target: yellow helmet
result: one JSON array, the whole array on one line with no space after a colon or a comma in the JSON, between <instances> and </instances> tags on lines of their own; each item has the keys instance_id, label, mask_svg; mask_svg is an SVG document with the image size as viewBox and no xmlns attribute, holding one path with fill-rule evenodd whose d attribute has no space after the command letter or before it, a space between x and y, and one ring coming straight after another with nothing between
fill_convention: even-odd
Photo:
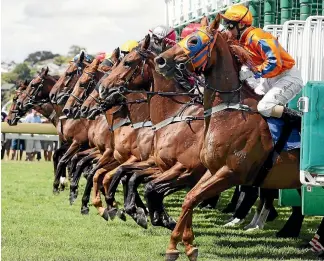
<instances>
[{"instance_id":1,"label":"yellow helmet","mask_svg":"<svg viewBox=\"0 0 324 261\"><path fill-rule=\"evenodd\" d=\"M133 40L129 40L127 41L120 47L120 51L123 52L129 52L133 50L133 49L139 45L137 41Z\"/></svg>"},{"instance_id":2,"label":"yellow helmet","mask_svg":"<svg viewBox=\"0 0 324 261\"><path fill-rule=\"evenodd\" d=\"M234 6L230 6L226 11L225 14L221 14L221 17L226 20L229 21L234 22L238 22L245 25L249 26L252 24L253 18L251 13L248 8L243 5L232 5Z\"/></svg>"},{"instance_id":3,"label":"yellow helmet","mask_svg":"<svg viewBox=\"0 0 324 261\"><path fill-rule=\"evenodd\" d=\"M105 55L105 59L110 59L112 55L112 53L106 53Z\"/></svg>"}]
</instances>

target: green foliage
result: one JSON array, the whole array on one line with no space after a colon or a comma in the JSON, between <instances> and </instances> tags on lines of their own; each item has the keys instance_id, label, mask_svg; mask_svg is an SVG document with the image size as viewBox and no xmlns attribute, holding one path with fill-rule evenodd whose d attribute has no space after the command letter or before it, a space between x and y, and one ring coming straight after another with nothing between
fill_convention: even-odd
<instances>
[{"instance_id":1,"label":"green foliage","mask_svg":"<svg viewBox=\"0 0 324 261\"><path fill-rule=\"evenodd\" d=\"M170 238L170 231L160 227L153 227L150 223L147 230L138 227L128 215L127 221L123 222L116 217L115 220L106 222L98 215L95 207L90 207L90 213L86 217L80 214L81 198L85 183L84 179L80 180L79 196L74 205L70 206L68 202L68 190L55 197L52 193L53 173L53 163L35 162L12 162L2 161L2 260L57 260L82 261L90 260L97 261L101 260L122 261L141 261L164 260L164 254ZM242 230L243 224L238 228L227 228L221 227L230 216L222 213L218 210L203 210L195 209L194 213L193 228L196 236L195 243L199 248L199 261L225 260L315 260L315 254L309 251L297 248L305 239L310 241L321 218L305 217L301 235L301 239L277 239L274 235L284 224L291 212L290 208L278 208L279 216L275 221L267 223L264 229L250 233ZM177 219L181 210L181 205L185 196L185 191L181 191L165 198L164 202L170 215ZM218 209L222 209L229 202L233 190L222 193ZM188 260L184 253L184 248L181 243L178 249L182 252L178 261L184 261ZM117 195L117 201L122 202L122 190ZM255 213L251 213L246 221L249 222Z\"/></svg>"},{"instance_id":2,"label":"green foliage","mask_svg":"<svg viewBox=\"0 0 324 261\"><path fill-rule=\"evenodd\" d=\"M1 81L2 85L4 83L14 83L18 80L18 76L19 77L17 73L12 72L8 72L6 73L1 73Z\"/></svg>"},{"instance_id":3,"label":"green foliage","mask_svg":"<svg viewBox=\"0 0 324 261\"><path fill-rule=\"evenodd\" d=\"M62 56L58 56L54 58L53 63L59 66L62 66L60 65L65 64L69 62L70 60L70 58L68 57Z\"/></svg>"},{"instance_id":4,"label":"green foliage","mask_svg":"<svg viewBox=\"0 0 324 261\"><path fill-rule=\"evenodd\" d=\"M81 50L87 50L83 47L81 47L76 45L72 45L69 49L68 54L69 57L73 57L78 54L79 54Z\"/></svg>"},{"instance_id":5,"label":"green foliage","mask_svg":"<svg viewBox=\"0 0 324 261\"><path fill-rule=\"evenodd\" d=\"M28 57L23 61L27 62L31 62L29 63L34 64L38 62L54 58L55 57L60 56L57 54L53 54L52 52L48 51L38 51L33 53L32 53L28 55Z\"/></svg>"}]
</instances>

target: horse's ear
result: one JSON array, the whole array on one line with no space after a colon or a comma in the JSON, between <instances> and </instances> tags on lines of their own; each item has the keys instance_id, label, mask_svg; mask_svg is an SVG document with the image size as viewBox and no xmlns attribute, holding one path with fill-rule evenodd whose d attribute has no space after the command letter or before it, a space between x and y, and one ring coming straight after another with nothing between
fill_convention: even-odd
<instances>
[{"instance_id":1,"label":"horse's ear","mask_svg":"<svg viewBox=\"0 0 324 261\"><path fill-rule=\"evenodd\" d=\"M204 16L201 21L201 23L200 21L201 26L208 26L209 22L207 17L205 16Z\"/></svg>"},{"instance_id":2,"label":"horse's ear","mask_svg":"<svg viewBox=\"0 0 324 261\"><path fill-rule=\"evenodd\" d=\"M120 50L118 46L113 52L111 56L111 60L115 63L118 61L120 54Z\"/></svg>"},{"instance_id":3,"label":"horse's ear","mask_svg":"<svg viewBox=\"0 0 324 261\"><path fill-rule=\"evenodd\" d=\"M44 72L44 74L46 77L49 71L49 68L47 66Z\"/></svg>"},{"instance_id":4,"label":"horse's ear","mask_svg":"<svg viewBox=\"0 0 324 261\"><path fill-rule=\"evenodd\" d=\"M94 67L98 68L100 63L100 60L96 58L95 58L92 63L91 65Z\"/></svg>"},{"instance_id":5,"label":"horse's ear","mask_svg":"<svg viewBox=\"0 0 324 261\"><path fill-rule=\"evenodd\" d=\"M213 20L208 28L209 31L217 30L220 24L221 17L219 13L218 13L215 19Z\"/></svg>"},{"instance_id":6,"label":"horse's ear","mask_svg":"<svg viewBox=\"0 0 324 261\"><path fill-rule=\"evenodd\" d=\"M28 85L28 82L26 78L23 84L26 86Z\"/></svg>"},{"instance_id":7,"label":"horse's ear","mask_svg":"<svg viewBox=\"0 0 324 261\"><path fill-rule=\"evenodd\" d=\"M150 44L150 36L148 33L145 37L145 38L142 43L141 48L143 50L147 50Z\"/></svg>"},{"instance_id":8,"label":"horse's ear","mask_svg":"<svg viewBox=\"0 0 324 261\"><path fill-rule=\"evenodd\" d=\"M84 51L81 51L79 59L80 62L83 62L85 55Z\"/></svg>"}]
</instances>

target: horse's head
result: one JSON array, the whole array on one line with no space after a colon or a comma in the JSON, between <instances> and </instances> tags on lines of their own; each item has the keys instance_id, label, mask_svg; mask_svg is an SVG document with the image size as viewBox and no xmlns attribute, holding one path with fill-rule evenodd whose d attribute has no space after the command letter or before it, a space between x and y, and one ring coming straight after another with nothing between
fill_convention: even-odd
<instances>
[{"instance_id":1,"label":"horse's head","mask_svg":"<svg viewBox=\"0 0 324 261\"><path fill-rule=\"evenodd\" d=\"M102 71L106 72L105 73L98 82L95 87L95 88L89 95L83 103L80 110L81 115L79 115L83 118L86 118L93 119L98 115L101 113L100 106L99 106L101 102L99 98L99 87L102 81L106 78L107 78L113 68L117 66L119 64L120 52L119 48L116 48L112 54L110 58L105 60L99 65L98 70Z\"/></svg>"},{"instance_id":2,"label":"horse's head","mask_svg":"<svg viewBox=\"0 0 324 261\"><path fill-rule=\"evenodd\" d=\"M150 37L151 36L147 35L140 46L134 49L124 57L120 63L113 69L108 77L102 81L99 90L100 97L105 100L105 104L107 105L107 109L124 102L125 98L124 93L127 94L129 90L149 90L152 82L152 76L147 63L150 58L153 62L154 55L148 49L150 42Z\"/></svg>"},{"instance_id":3,"label":"horse's head","mask_svg":"<svg viewBox=\"0 0 324 261\"><path fill-rule=\"evenodd\" d=\"M84 69L91 61L92 60L87 59L84 52L82 51L77 57L77 58L70 62L68 67L64 74L62 75L53 88L50 94L50 99L52 103L56 104L56 103L61 105L65 103L69 97L69 96L72 91L74 86L82 74L82 73Z\"/></svg>"},{"instance_id":4,"label":"horse's head","mask_svg":"<svg viewBox=\"0 0 324 261\"><path fill-rule=\"evenodd\" d=\"M19 102L19 107L24 110L28 110L34 106L34 105L38 105L40 104L49 102L49 94L51 91L56 82L56 79L48 74L49 70L47 66L46 68L42 68L41 72L30 82L28 86L25 90L20 96L17 102L17 105Z\"/></svg>"},{"instance_id":5,"label":"horse's head","mask_svg":"<svg viewBox=\"0 0 324 261\"><path fill-rule=\"evenodd\" d=\"M20 113L22 112L18 109L17 102L20 96L27 87L29 83L26 79L25 81L21 81L17 82L15 92L13 98L12 103L9 110L9 113L7 117L7 123L12 126L15 125L17 125L18 122L21 117Z\"/></svg>"},{"instance_id":6,"label":"horse's head","mask_svg":"<svg viewBox=\"0 0 324 261\"><path fill-rule=\"evenodd\" d=\"M206 70L216 63L217 57L214 47L219 34L218 29L220 22L220 15L217 15L216 19L208 26L208 20L205 16L201 22L201 27L196 31L187 36L171 48L155 58L156 70L160 73L169 78L173 77L176 70L181 71L185 70L194 71Z\"/></svg>"},{"instance_id":7,"label":"horse's head","mask_svg":"<svg viewBox=\"0 0 324 261\"><path fill-rule=\"evenodd\" d=\"M76 117L79 111L78 109L94 88L97 83L102 76L104 72L98 70L100 62L98 59L94 59L90 65L85 68L81 76L78 81L75 85L72 92L69 97L63 109L63 113L68 117Z\"/></svg>"}]
</instances>

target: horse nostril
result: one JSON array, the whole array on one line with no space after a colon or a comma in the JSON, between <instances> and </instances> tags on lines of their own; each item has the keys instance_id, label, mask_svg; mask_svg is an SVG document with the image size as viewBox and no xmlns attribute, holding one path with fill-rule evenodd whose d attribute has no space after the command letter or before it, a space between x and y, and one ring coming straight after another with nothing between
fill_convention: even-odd
<instances>
[{"instance_id":1,"label":"horse nostril","mask_svg":"<svg viewBox=\"0 0 324 261\"><path fill-rule=\"evenodd\" d=\"M163 68L166 64L166 61L163 57L159 56L155 58L155 62L158 64L159 68Z\"/></svg>"},{"instance_id":2,"label":"horse nostril","mask_svg":"<svg viewBox=\"0 0 324 261\"><path fill-rule=\"evenodd\" d=\"M70 110L68 108L65 108L64 107L63 112L67 117L70 113Z\"/></svg>"}]
</instances>

